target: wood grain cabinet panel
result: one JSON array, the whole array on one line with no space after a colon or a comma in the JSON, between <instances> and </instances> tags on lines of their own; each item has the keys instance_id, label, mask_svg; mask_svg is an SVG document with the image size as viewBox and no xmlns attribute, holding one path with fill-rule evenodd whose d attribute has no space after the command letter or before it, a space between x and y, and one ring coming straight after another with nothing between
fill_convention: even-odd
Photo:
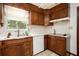
<instances>
[{"instance_id":1,"label":"wood grain cabinet panel","mask_svg":"<svg viewBox=\"0 0 79 59\"><path fill-rule=\"evenodd\" d=\"M31 24L34 25L38 25L39 20L38 22L38 16L39 16L37 12L31 11L31 16L30 14L31 18Z\"/></svg>"},{"instance_id":2,"label":"wood grain cabinet panel","mask_svg":"<svg viewBox=\"0 0 79 59\"><path fill-rule=\"evenodd\" d=\"M20 56L24 55L24 49L22 45L21 44L17 44L15 45L11 44L9 45L4 48L3 49L3 55L6 56Z\"/></svg>"},{"instance_id":3,"label":"wood grain cabinet panel","mask_svg":"<svg viewBox=\"0 0 79 59\"><path fill-rule=\"evenodd\" d=\"M66 42L65 38L60 37L56 37L56 48L55 46L56 50L55 52L61 55L65 56L66 54Z\"/></svg>"},{"instance_id":4,"label":"wood grain cabinet panel","mask_svg":"<svg viewBox=\"0 0 79 59\"><path fill-rule=\"evenodd\" d=\"M0 56L2 56L2 51L0 47Z\"/></svg>"},{"instance_id":5,"label":"wood grain cabinet panel","mask_svg":"<svg viewBox=\"0 0 79 59\"><path fill-rule=\"evenodd\" d=\"M54 24L49 22L50 20L50 10L49 9L45 9L44 12L44 25L47 26L52 25Z\"/></svg>"},{"instance_id":6,"label":"wood grain cabinet panel","mask_svg":"<svg viewBox=\"0 0 79 59\"><path fill-rule=\"evenodd\" d=\"M49 36L48 39L48 49L53 50L51 51L55 51L56 43L55 37L53 36Z\"/></svg>"},{"instance_id":7,"label":"wood grain cabinet panel","mask_svg":"<svg viewBox=\"0 0 79 59\"><path fill-rule=\"evenodd\" d=\"M59 17L57 18L61 18L68 17L68 8L64 8L66 9L62 9L59 13Z\"/></svg>"},{"instance_id":8,"label":"wood grain cabinet panel","mask_svg":"<svg viewBox=\"0 0 79 59\"><path fill-rule=\"evenodd\" d=\"M33 38L31 37L27 38L27 40L25 37L24 40L26 39L25 43L24 42L25 54L27 56L32 56L33 54Z\"/></svg>"},{"instance_id":9,"label":"wood grain cabinet panel","mask_svg":"<svg viewBox=\"0 0 79 59\"><path fill-rule=\"evenodd\" d=\"M45 51L48 47L48 42L47 44L48 40L48 35L45 35L44 38L44 49Z\"/></svg>"},{"instance_id":10,"label":"wood grain cabinet panel","mask_svg":"<svg viewBox=\"0 0 79 59\"><path fill-rule=\"evenodd\" d=\"M0 46L2 46L2 42L0 42Z\"/></svg>"},{"instance_id":11,"label":"wood grain cabinet panel","mask_svg":"<svg viewBox=\"0 0 79 59\"><path fill-rule=\"evenodd\" d=\"M15 39L3 41L3 45L2 52L3 56L29 56L33 55L33 46L32 48L33 44L32 41L33 43L32 38L33 37L30 37L28 38Z\"/></svg>"},{"instance_id":12,"label":"wood grain cabinet panel","mask_svg":"<svg viewBox=\"0 0 79 59\"><path fill-rule=\"evenodd\" d=\"M42 13L37 13L39 14L38 19L39 25L44 25L44 14Z\"/></svg>"},{"instance_id":13,"label":"wood grain cabinet panel","mask_svg":"<svg viewBox=\"0 0 79 59\"><path fill-rule=\"evenodd\" d=\"M25 54L24 54L25 56L29 56L30 55L31 57L32 53L34 52L32 51L32 45L31 44L28 45L27 43L24 43L24 48L25 48ZM31 43L31 42L30 42Z\"/></svg>"},{"instance_id":14,"label":"wood grain cabinet panel","mask_svg":"<svg viewBox=\"0 0 79 59\"><path fill-rule=\"evenodd\" d=\"M31 12L31 16L30 14L31 18L31 24L34 25L44 25L44 17L43 13L32 11Z\"/></svg>"},{"instance_id":15,"label":"wood grain cabinet panel","mask_svg":"<svg viewBox=\"0 0 79 59\"><path fill-rule=\"evenodd\" d=\"M65 56L66 56L66 38L57 36L53 36L49 35L48 37L47 44L48 42L47 47L48 49L55 52L60 55Z\"/></svg>"},{"instance_id":16,"label":"wood grain cabinet panel","mask_svg":"<svg viewBox=\"0 0 79 59\"><path fill-rule=\"evenodd\" d=\"M51 10L50 16L51 21L52 20L61 18L68 17L68 12L69 14L68 8L69 10L69 4L65 3L62 3L58 5L53 8L51 8L51 9L50 12Z\"/></svg>"},{"instance_id":17,"label":"wood grain cabinet panel","mask_svg":"<svg viewBox=\"0 0 79 59\"><path fill-rule=\"evenodd\" d=\"M0 23L2 23L2 8L3 4L1 2L0 4Z\"/></svg>"},{"instance_id":18,"label":"wood grain cabinet panel","mask_svg":"<svg viewBox=\"0 0 79 59\"><path fill-rule=\"evenodd\" d=\"M0 42L0 57L2 54L2 42Z\"/></svg>"}]
</instances>

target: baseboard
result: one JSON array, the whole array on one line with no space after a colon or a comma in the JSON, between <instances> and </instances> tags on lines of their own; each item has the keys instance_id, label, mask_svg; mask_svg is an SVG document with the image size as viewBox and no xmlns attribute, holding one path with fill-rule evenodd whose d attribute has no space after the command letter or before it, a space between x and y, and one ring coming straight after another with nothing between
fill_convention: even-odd
<instances>
[{"instance_id":1,"label":"baseboard","mask_svg":"<svg viewBox=\"0 0 79 59\"><path fill-rule=\"evenodd\" d=\"M77 55L68 51L66 52L70 54L69 55L77 56Z\"/></svg>"}]
</instances>

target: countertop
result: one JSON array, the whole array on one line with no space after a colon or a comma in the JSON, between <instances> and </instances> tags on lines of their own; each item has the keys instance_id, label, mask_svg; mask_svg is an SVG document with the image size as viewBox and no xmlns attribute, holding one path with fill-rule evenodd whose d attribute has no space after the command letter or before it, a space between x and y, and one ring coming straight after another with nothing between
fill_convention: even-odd
<instances>
[{"instance_id":1,"label":"countertop","mask_svg":"<svg viewBox=\"0 0 79 59\"><path fill-rule=\"evenodd\" d=\"M65 35L59 34L47 34L50 35L54 36L65 37L65 38L69 37L69 35L63 36Z\"/></svg>"},{"instance_id":2,"label":"countertop","mask_svg":"<svg viewBox=\"0 0 79 59\"><path fill-rule=\"evenodd\" d=\"M41 36L45 35L49 35L56 36L63 37L67 38L69 36L64 36L61 34L54 34L50 33L48 34L32 34L28 36L21 36L17 37L5 38L0 38L0 41L6 40L17 39L30 37Z\"/></svg>"}]
</instances>

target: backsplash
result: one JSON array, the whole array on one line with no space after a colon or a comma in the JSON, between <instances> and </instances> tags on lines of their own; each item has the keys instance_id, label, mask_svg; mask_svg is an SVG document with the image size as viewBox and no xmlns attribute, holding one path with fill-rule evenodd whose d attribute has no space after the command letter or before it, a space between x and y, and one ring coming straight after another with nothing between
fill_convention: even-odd
<instances>
[{"instance_id":1,"label":"backsplash","mask_svg":"<svg viewBox=\"0 0 79 59\"><path fill-rule=\"evenodd\" d=\"M42 26L34 25L30 25L28 26L29 30L29 35L34 34L47 34L53 32L52 30L52 26ZM8 27L6 25L0 28L0 34L4 34L7 35L8 33L12 33L10 34L14 37L17 36L17 32L16 31L18 30L9 30L5 27ZM20 34L22 34L26 31L22 29L21 29L20 32Z\"/></svg>"},{"instance_id":2,"label":"backsplash","mask_svg":"<svg viewBox=\"0 0 79 59\"><path fill-rule=\"evenodd\" d=\"M40 26L34 25L30 25L29 28L30 30L30 34L46 34L51 33L52 29L52 26Z\"/></svg>"},{"instance_id":3,"label":"backsplash","mask_svg":"<svg viewBox=\"0 0 79 59\"><path fill-rule=\"evenodd\" d=\"M56 33L63 34L67 33L68 35L69 31L69 22L67 21L63 22L60 22L56 23L55 22L53 26L43 26L35 25L31 25L27 26L29 27L29 34L47 34L55 32L53 30L54 28L56 31ZM17 30L7 30L6 20L4 21L2 22L4 22L4 26L2 27L0 27L0 34L3 34L8 35L6 34L10 32L11 34L12 32L12 36L17 36L16 31ZM21 35L24 31L25 30L20 30Z\"/></svg>"},{"instance_id":4,"label":"backsplash","mask_svg":"<svg viewBox=\"0 0 79 59\"><path fill-rule=\"evenodd\" d=\"M60 22L54 23L54 24L52 28L53 31L55 29L57 34L69 34L70 32L69 33L69 28L70 24L69 26L69 21L62 21L64 22Z\"/></svg>"}]
</instances>

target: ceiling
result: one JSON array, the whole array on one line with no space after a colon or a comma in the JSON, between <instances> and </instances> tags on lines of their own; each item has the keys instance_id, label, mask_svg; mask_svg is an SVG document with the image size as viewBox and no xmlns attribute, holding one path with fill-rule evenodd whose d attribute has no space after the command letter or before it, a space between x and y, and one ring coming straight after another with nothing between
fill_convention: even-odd
<instances>
[{"instance_id":1,"label":"ceiling","mask_svg":"<svg viewBox=\"0 0 79 59\"><path fill-rule=\"evenodd\" d=\"M49 9L59 4L60 3L31 3L34 5L38 6L39 8L48 9Z\"/></svg>"}]
</instances>

